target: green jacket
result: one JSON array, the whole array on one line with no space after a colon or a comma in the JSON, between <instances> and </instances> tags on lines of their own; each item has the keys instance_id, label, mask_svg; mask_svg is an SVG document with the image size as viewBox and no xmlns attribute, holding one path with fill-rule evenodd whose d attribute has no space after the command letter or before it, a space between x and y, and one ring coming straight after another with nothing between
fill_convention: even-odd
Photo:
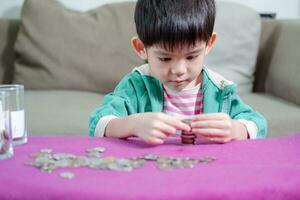
<instances>
[{"instance_id":1,"label":"green jacket","mask_svg":"<svg viewBox=\"0 0 300 200\"><path fill-rule=\"evenodd\" d=\"M95 129L100 118L107 115L114 115L119 117L126 116L136 113L153 112L163 112L163 86L157 79L151 76L142 74L138 70L134 70L123 78L112 93L107 94L104 98L101 106L92 113L89 123L89 132L91 136L94 136ZM266 137L267 129L267 123L264 117L249 106L245 104L235 92L236 84L232 83L216 73L204 67L203 72L202 90L203 96L203 113L210 113L223 112L228 114L233 119L243 119L252 121L257 125L258 129L257 138L262 138Z\"/></svg>"}]
</instances>

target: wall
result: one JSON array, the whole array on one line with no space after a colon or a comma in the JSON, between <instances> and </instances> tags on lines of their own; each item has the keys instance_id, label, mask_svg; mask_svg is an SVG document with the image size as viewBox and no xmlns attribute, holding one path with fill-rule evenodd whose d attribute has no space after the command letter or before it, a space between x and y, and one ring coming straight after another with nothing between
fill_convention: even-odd
<instances>
[{"instance_id":1,"label":"wall","mask_svg":"<svg viewBox=\"0 0 300 200\"><path fill-rule=\"evenodd\" d=\"M300 18L300 0L223 0L226 1L232 1L242 3L249 6L253 8L259 12L277 12L277 18ZM21 6L24 0L0 0L0 17L11 18L19 18L20 14ZM58 0L64 3L67 7L78 10L84 11L103 4L109 2L120 2L125 0Z\"/></svg>"},{"instance_id":2,"label":"wall","mask_svg":"<svg viewBox=\"0 0 300 200\"><path fill-rule=\"evenodd\" d=\"M231 1L235 2L242 3L254 9L259 12L276 12L277 14L277 18L300 18L300 0L222 0L225 1Z\"/></svg>"}]
</instances>

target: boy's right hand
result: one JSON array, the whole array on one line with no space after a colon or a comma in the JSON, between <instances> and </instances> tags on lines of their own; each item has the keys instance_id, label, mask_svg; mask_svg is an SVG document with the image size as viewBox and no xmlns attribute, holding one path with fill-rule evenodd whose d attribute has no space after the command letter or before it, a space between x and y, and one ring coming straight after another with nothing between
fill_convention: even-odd
<instances>
[{"instance_id":1,"label":"boy's right hand","mask_svg":"<svg viewBox=\"0 0 300 200\"><path fill-rule=\"evenodd\" d=\"M189 131L190 129L189 125L186 124L182 122L182 119L177 118L173 116L168 115L164 113L156 112L151 112L147 113L143 113L135 114L128 116L128 126L132 127L132 134L139 137L148 143L153 144L162 144L167 137L171 134L175 133L177 131L175 130L180 130Z\"/></svg>"}]
</instances>

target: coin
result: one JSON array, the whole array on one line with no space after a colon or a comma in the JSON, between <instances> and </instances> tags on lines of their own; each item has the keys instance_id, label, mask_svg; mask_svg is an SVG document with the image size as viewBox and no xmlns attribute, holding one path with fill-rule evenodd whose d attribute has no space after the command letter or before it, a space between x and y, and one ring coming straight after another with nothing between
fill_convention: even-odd
<instances>
[{"instance_id":1,"label":"coin","mask_svg":"<svg viewBox=\"0 0 300 200\"><path fill-rule=\"evenodd\" d=\"M76 175L70 172L62 172L58 175L60 175L60 177L67 179L73 179L75 176Z\"/></svg>"},{"instance_id":2,"label":"coin","mask_svg":"<svg viewBox=\"0 0 300 200\"><path fill-rule=\"evenodd\" d=\"M196 135L190 131L182 131L181 136L181 143L186 145L195 144ZM190 126L190 125L192 121L192 119L185 119L181 121L183 122Z\"/></svg>"},{"instance_id":3,"label":"coin","mask_svg":"<svg viewBox=\"0 0 300 200\"><path fill-rule=\"evenodd\" d=\"M204 158L199 159L199 162L208 163L216 160L217 158L216 157L208 156L206 157L202 157Z\"/></svg>"},{"instance_id":4,"label":"coin","mask_svg":"<svg viewBox=\"0 0 300 200\"><path fill-rule=\"evenodd\" d=\"M154 154L147 154L142 157L146 160L153 161L154 161L158 159L158 156Z\"/></svg>"},{"instance_id":5,"label":"coin","mask_svg":"<svg viewBox=\"0 0 300 200\"><path fill-rule=\"evenodd\" d=\"M184 144L195 144L196 135L194 133L190 132L188 132L182 131L181 136L181 143Z\"/></svg>"},{"instance_id":6,"label":"coin","mask_svg":"<svg viewBox=\"0 0 300 200\"><path fill-rule=\"evenodd\" d=\"M89 148L85 151L88 153L93 152L97 152L101 153L105 152L105 148L103 147L92 147L94 148Z\"/></svg>"},{"instance_id":7,"label":"coin","mask_svg":"<svg viewBox=\"0 0 300 200\"><path fill-rule=\"evenodd\" d=\"M39 152L46 153L51 153L53 150L49 148L44 148L39 150L41 151Z\"/></svg>"},{"instance_id":8,"label":"coin","mask_svg":"<svg viewBox=\"0 0 300 200\"><path fill-rule=\"evenodd\" d=\"M99 152L93 151L92 152L88 152L87 155L89 157L94 157L99 158L103 157L103 154Z\"/></svg>"}]
</instances>

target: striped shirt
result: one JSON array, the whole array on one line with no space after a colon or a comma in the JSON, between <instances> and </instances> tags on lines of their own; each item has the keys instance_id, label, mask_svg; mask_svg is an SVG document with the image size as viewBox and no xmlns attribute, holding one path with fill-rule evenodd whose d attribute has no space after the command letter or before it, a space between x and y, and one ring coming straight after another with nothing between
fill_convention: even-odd
<instances>
[{"instance_id":1,"label":"striped shirt","mask_svg":"<svg viewBox=\"0 0 300 200\"><path fill-rule=\"evenodd\" d=\"M196 115L201 114L203 111L203 105L201 85L200 84L192 88L180 91L178 91L168 88L165 86L163 87L164 93L164 106L163 111L167 114L183 118L192 118Z\"/></svg>"}]
</instances>

